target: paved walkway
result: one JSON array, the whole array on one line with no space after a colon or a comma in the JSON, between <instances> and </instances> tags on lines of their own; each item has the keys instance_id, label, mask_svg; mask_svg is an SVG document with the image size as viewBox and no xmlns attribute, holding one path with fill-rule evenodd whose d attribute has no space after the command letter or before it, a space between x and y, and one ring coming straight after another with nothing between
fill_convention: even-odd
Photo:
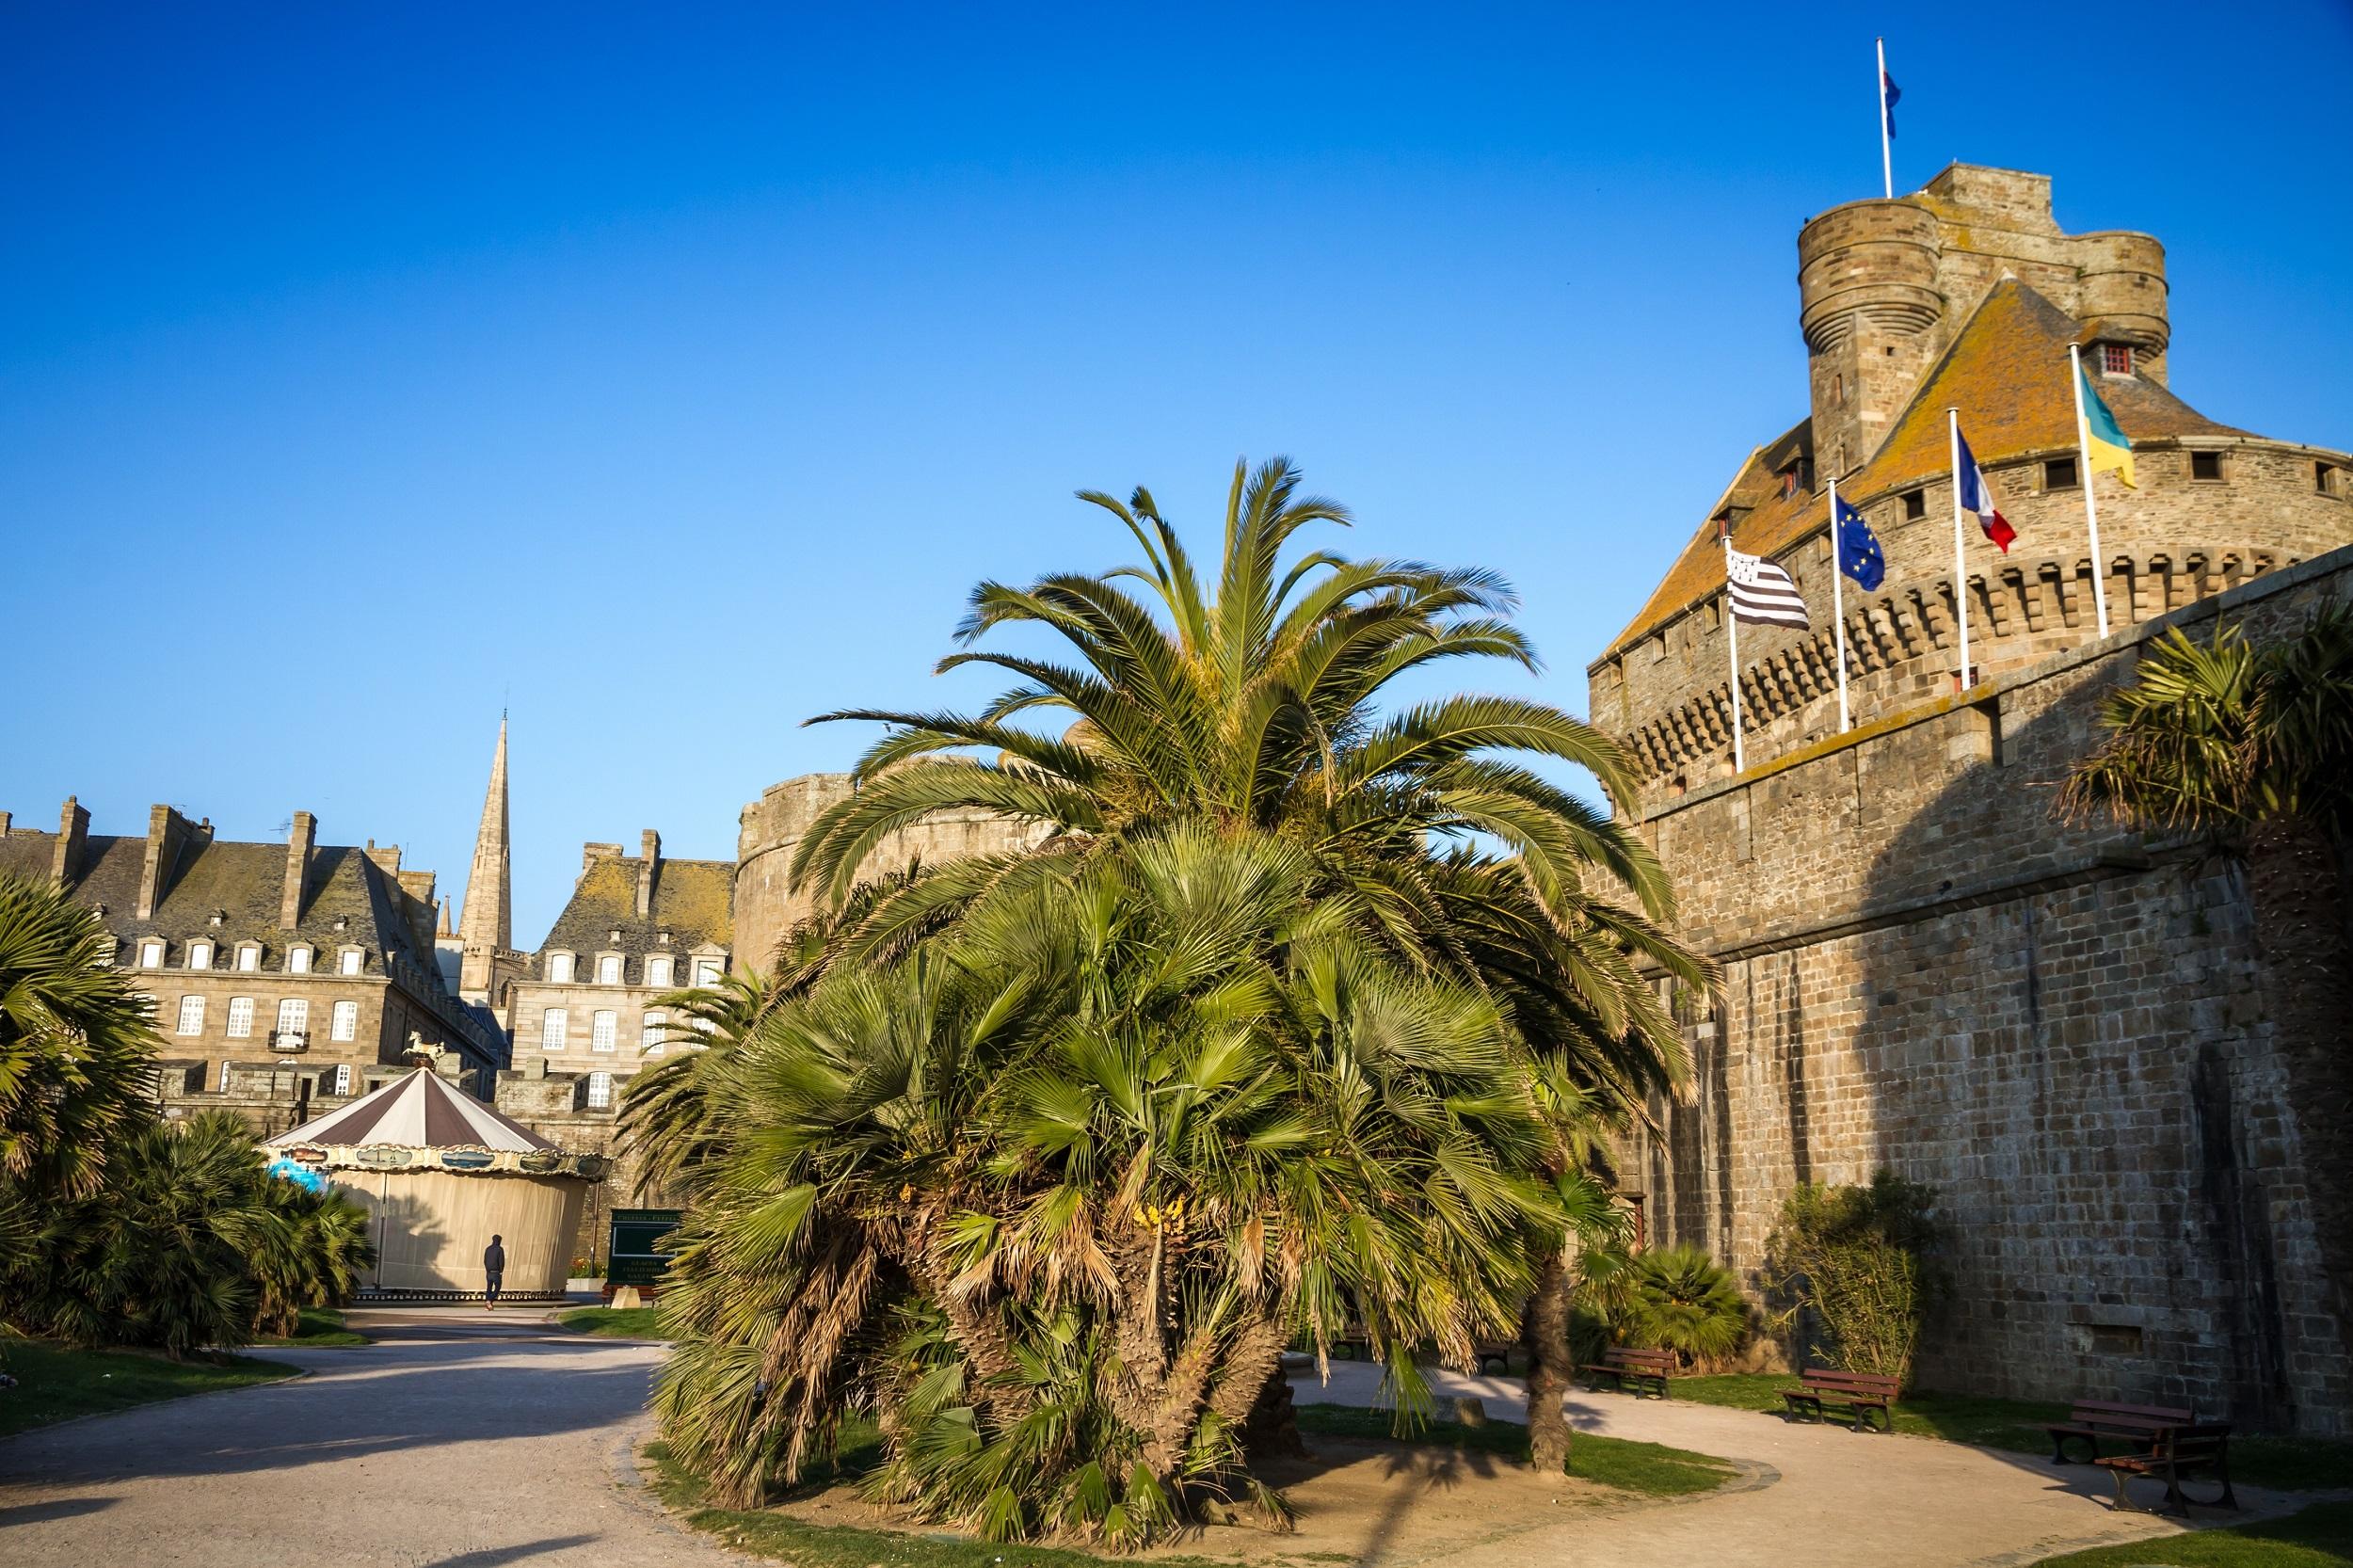
<instances>
[{"instance_id":1,"label":"paved walkway","mask_svg":"<svg viewBox=\"0 0 2353 1568\"><path fill-rule=\"evenodd\" d=\"M258 1564L349 1564L360 1568L716 1568L747 1560L693 1537L617 1485L661 1349L549 1330L538 1314L439 1310L353 1315L380 1343L341 1350L269 1350L267 1356L305 1366L311 1376L259 1388L179 1400L0 1440L0 1560L11 1567L254 1568Z\"/></svg>"},{"instance_id":2,"label":"paved walkway","mask_svg":"<svg viewBox=\"0 0 2353 1568\"><path fill-rule=\"evenodd\" d=\"M2178 1533L2178 1525L2109 1508L2112 1486L2105 1474L1933 1439L1870 1435L1814 1424L1791 1425L1754 1412L1578 1391L1568 1403L1576 1431L1657 1443L1737 1461L1753 1472L1750 1487L1616 1516L1599 1539L1593 1520L1498 1531L1474 1547L1417 1560L1461 1564L1492 1560L1500 1550L1529 1565L1608 1561L1611 1568L1733 1568L1804 1561L1811 1568L1888 1568L1892 1565L1980 1568L2026 1563L2080 1547ZM1336 1363L1327 1386L1308 1371L1292 1377L1299 1403L1378 1404L1379 1368L1360 1363ZM1476 1394L1497 1418L1524 1419L1524 1388L1517 1380L1434 1375L1432 1383L1442 1398ZM2278 1497L2239 1487L2249 1513L2289 1511L2305 1499ZM1409 1559L1392 1556L1383 1568L1402 1568Z\"/></svg>"}]
</instances>

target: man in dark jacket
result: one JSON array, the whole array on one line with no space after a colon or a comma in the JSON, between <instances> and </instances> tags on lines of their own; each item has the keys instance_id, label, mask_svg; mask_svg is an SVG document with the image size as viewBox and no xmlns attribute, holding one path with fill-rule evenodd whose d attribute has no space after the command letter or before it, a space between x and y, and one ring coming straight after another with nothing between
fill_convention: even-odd
<instances>
[{"instance_id":1,"label":"man in dark jacket","mask_svg":"<svg viewBox=\"0 0 2353 1568\"><path fill-rule=\"evenodd\" d=\"M486 1278L486 1291L488 1304L493 1309L501 1292L505 1257L502 1236L494 1234L491 1241L484 1253L483 1261Z\"/></svg>"}]
</instances>

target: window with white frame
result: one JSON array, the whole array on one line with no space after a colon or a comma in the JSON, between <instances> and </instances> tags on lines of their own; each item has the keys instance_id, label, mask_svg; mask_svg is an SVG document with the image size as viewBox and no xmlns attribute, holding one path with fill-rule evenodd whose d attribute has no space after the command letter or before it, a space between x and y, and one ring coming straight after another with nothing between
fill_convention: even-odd
<instances>
[{"instance_id":1,"label":"window with white frame","mask_svg":"<svg viewBox=\"0 0 2353 1568\"><path fill-rule=\"evenodd\" d=\"M210 941L198 941L191 944L188 953L187 968L193 970L209 970L212 967L214 948Z\"/></svg>"},{"instance_id":2,"label":"window with white frame","mask_svg":"<svg viewBox=\"0 0 2353 1568\"><path fill-rule=\"evenodd\" d=\"M217 1092L226 1093L230 1089L232 1064L229 1059L221 1059L216 1082Z\"/></svg>"},{"instance_id":3,"label":"window with white frame","mask_svg":"<svg viewBox=\"0 0 2353 1568\"><path fill-rule=\"evenodd\" d=\"M164 958L164 944L160 942L148 942L141 945L140 953L140 968L150 969L162 968Z\"/></svg>"},{"instance_id":4,"label":"window with white frame","mask_svg":"<svg viewBox=\"0 0 2353 1568\"><path fill-rule=\"evenodd\" d=\"M587 1089L587 1105L591 1108L602 1109L610 1107L613 1100L614 1076L610 1072L599 1071L589 1074Z\"/></svg>"},{"instance_id":5,"label":"window with white frame","mask_svg":"<svg viewBox=\"0 0 2353 1568\"><path fill-rule=\"evenodd\" d=\"M569 984L573 975L573 956L567 952L559 952L549 955L547 979L553 984Z\"/></svg>"},{"instance_id":6,"label":"window with white frame","mask_svg":"<svg viewBox=\"0 0 2353 1568\"><path fill-rule=\"evenodd\" d=\"M248 945L239 948L236 956L236 968L242 972L257 972L260 967L261 951L258 945Z\"/></svg>"},{"instance_id":7,"label":"window with white frame","mask_svg":"<svg viewBox=\"0 0 2353 1568\"><path fill-rule=\"evenodd\" d=\"M230 1000L227 1016L226 1032L229 1038L250 1038L254 1013L254 1002L251 997L234 997Z\"/></svg>"},{"instance_id":8,"label":"window with white frame","mask_svg":"<svg viewBox=\"0 0 2353 1568\"><path fill-rule=\"evenodd\" d=\"M646 984L654 987L667 987L672 984L673 960L667 956L653 956L647 959Z\"/></svg>"},{"instance_id":9,"label":"window with white frame","mask_svg":"<svg viewBox=\"0 0 2353 1568\"><path fill-rule=\"evenodd\" d=\"M359 949L346 949L340 955L340 972L346 976L355 976L361 973L363 955Z\"/></svg>"},{"instance_id":10,"label":"window with white frame","mask_svg":"<svg viewBox=\"0 0 2353 1568\"><path fill-rule=\"evenodd\" d=\"M660 1011L647 1011L641 1017L641 1048L649 1053L658 1053L664 1047L666 1022L665 1015Z\"/></svg>"},{"instance_id":11,"label":"window with white frame","mask_svg":"<svg viewBox=\"0 0 2353 1568\"><path fill-rule=\"evenodd\" d=\"M616 986L622 983L623 960L619 955L607 955L600 956L598 967L598 984Z\"/></svg>"},{"instance_id":12,"label":"window with white frame","mask_svg":"<svg viewBox=\"0 0 2353 1568\"><path fill-rule=\"evenodd\" d=\"M542 1050L555 1051L565 1049L568 1028L568 1008L547 1008L543 1013L541 1034Z\"/></svg>"},{"instance_id":13,"label":"window with white frame","mask_svg":"<svg viewBox=\"0 0 2353 1568\"><path fill-rule=\"evenodd\" d=\"M721 977L721 965L717 959L696 959L696 985L700 986L714 986L718 984Z\"/></svg>"},{"instance_id":14,"label":"window with white frame","mask_svg":"<svg viewBox=\"0 0 2353 1568\"><path fill-rule=\"evenodd\" d=\"M610 1052L616 1048L616 1014L615 1010L603 1009L595 1011L592 1016L592 1051Z\"/></svg>"},{"instance_id":15,"label":"window with white frame","mask_svg":"<svg viewBox=\"0 0 2353 1568\"><path fill-rule=\"evenodd\" d=\"M279 1005L277 1019L277 1032L282 1038L306 1036L308 1025L308 1000L303 999L283 999Z\"/></svg>"},{"instance_id":16,"label":"window with white frame","mask_svg":"<svg viewBox=\"0 0 2353 1568\"><path fill-rule=\"evenodd\" d=\"M201 1035L203 1029L204 1004L205 999L200 995L191 995L181 998L178 1012L176 1033L183 1036Z\"/></svg>"},{"instance_id":17,"label":"window with white frame","mask_svg":"<svg viewBox=\"0 0 2353 1568\"><path fill-rule=\"evenodd\" d=\"M340 1064L334 1069L331 1093L337 1096L348 1096L353 1091L353 1067L348 1064Z\"/></svg>"},{"instance_id":18,"label":"window with white frame","mask_svg":"<svg viewBox=\"0 0 2353 1568\"><path fill-rule=\"evenodd\" d=\"M359 1009L357 1001L341 1000L334 1003L331 1019L330 1036L333 1041L345 1042L355 1040Z\"/></svg>"},{"instance_id":19,"label":"window with white frame","mask_svg":"<svg viewBox=\"0 0 2353 1568\"><path fill-rule=\"evenodd\" d=\"M312 951L308 946L297 946L289 950L287 957L287 968L290 973L306 974L311 971Z\"/></svg>"}]
</instances>

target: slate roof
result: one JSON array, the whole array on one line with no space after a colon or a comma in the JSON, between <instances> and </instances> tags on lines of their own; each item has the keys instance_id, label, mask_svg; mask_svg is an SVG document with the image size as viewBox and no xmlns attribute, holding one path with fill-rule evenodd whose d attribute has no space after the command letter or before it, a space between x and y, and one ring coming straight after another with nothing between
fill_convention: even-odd
<instances>
[{"instance_id":1,"label":"slate roof","mask_svg":"<svg viewBox=\"0 0 2353 1568\"><path fill-rule=\"evenodd\" d=\"M72 892L84 904L104 906L105 926L124 943L157 935L174 943L170 962L177 966L185 941L202 936L227 952L243 940L259 940L275 955L298 939L327 954L346 944L365 949L367 972L380 972L386 952L398 952L422 965L431 965L431 907L411 895L360 847L314 845L307 873L305 901L297 927L290 933L279 927L287 845L217 840L201 828L192 830L174 866L167 867L153 917L143 921L135 917L147 846L147 837L89 835ZM12 828L0 841L0 869L41 880L49 875L56 840L55 832Z\"/></svg>"},{"instance_id":2,"label":"slate roof","mask_svg":"<svg viewBox=\"0 0 2353 1568\"><path fill-rule=\"evenodd\" d=\"M2090 341L2092 331L2016 279L2005 279L1991 291L1927 376L1879 449L1858 472L1841 477L1841 492L1861 506L1915 485L1946 476L1950 465L1945 409L1957 406L1974 453L1988 469L2033 452L2073 447L2077 437L2066 347ZM1828 524L1828 499L1819 489L1781 496L1761 447L1741 469L1718 506L1751 504L1755 508L1732 526L1733 545L1743 552L1771 556ZM1723 585L1717 523L1704 519L1654 594L1603 656L1614 656ZM2250 434L2209 420L2151 378L2133 376L2100 378L2101 393L2127 436L2137 440L2199 435L2243 437Z\"/></svg>"},{"instance_id":3,"label":"slate roof","mask_svg":"<svg viewBox=\"0 0 2353 1568\"><path fill-rule=\"evenodd\" d=\"M596 860L585 869L538 952L564 951L585 954L616 951L632 957L662 952L684 955L702 946L732 948L731 905L734 862L667 858L658 860L651 911L644 920L634 913L641 856L614 856ZM671 933L667 947L658 940L662 930Z\"/></svg>"}]
</instances>

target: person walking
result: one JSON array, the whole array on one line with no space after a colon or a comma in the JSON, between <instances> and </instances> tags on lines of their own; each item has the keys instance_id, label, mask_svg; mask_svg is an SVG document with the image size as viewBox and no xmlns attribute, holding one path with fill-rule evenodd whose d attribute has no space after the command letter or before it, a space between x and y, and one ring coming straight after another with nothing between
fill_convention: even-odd
<instances>
[{"instance_id":1,"label":"person walking","mask_svg":"<svg viewBox=\"0 0 2353 1568\"><path fill-rule=\"evenodd\" d=\"M486 1279L486 1291L488 1306L494 1309L501 1291L505 1257L502 1236L495 1234L482 1256Z\"/></svg>"}]
</instances>

